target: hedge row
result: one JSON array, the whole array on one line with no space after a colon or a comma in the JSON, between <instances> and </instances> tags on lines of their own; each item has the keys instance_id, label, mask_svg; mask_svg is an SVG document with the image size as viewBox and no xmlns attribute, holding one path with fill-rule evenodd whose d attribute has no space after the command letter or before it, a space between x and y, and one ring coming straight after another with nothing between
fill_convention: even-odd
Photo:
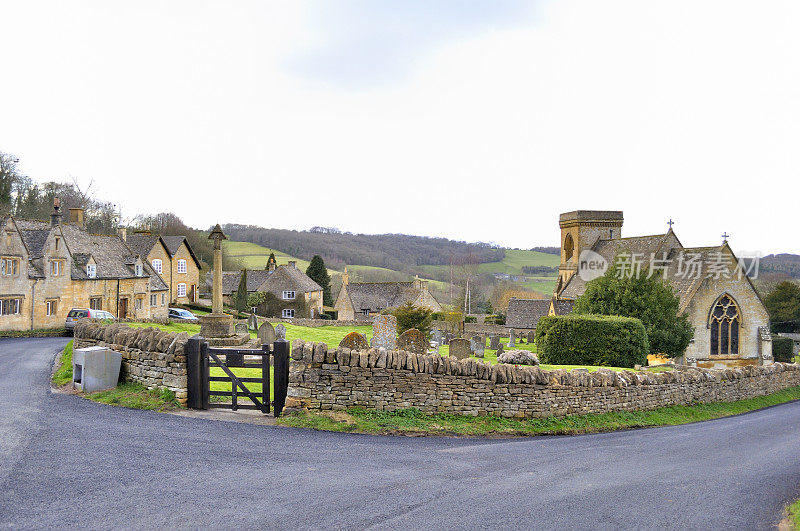
<instances>
[{"instance_id":1,"label":"hedge row","mask_svg":"<svg viewBox=\"0 0 800 531\"><path fill-rule=\"evenodd\" d=\"M612 316L586 315L543 316L536 329L536 343L541 363L561 365L589 365L619 367L632 367L645 364L649 346L646 330L640 319Z\"/></svg>"}]
</instances>

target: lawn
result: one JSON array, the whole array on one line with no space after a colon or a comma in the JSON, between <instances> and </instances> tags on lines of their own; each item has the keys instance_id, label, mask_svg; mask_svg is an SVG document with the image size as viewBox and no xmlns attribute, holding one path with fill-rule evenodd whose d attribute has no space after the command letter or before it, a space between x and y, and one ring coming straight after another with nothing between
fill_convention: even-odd
<instances>
[{"instance_id":1,"label":"lawn","mask_svg":"<svg viewBox=\"0 0 800 531\"><path fill-rule=\"evenodd\" d=\"M572 416L561 418L549 417L545 418L513 419L494 416L471 417L447 414L426 414L414 409L386 412L356 408L341 412L306 413L284 417L278 420L280 425L322 430L380 434L410 434L475 436L486 435L499 435L516 436L577 434L603 432L624 429L684 424L739 414L787 402L800 399L800 387L795 387L766 396L734 402L720 402L687 406L672 406L649 411L632 411ZM800 506L799 502L791 506L797 522Z\"/></svg>"}]
</instances>

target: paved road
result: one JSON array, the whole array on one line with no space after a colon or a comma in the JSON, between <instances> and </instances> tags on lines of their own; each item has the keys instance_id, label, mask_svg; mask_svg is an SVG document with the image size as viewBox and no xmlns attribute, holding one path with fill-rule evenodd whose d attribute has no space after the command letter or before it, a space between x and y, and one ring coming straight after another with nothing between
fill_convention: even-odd
<instances>
[{"instance_id":1,"label":"paved road","mask_svg":"<svg viewBox=\"0 0 800 531\"><path fill-rule=\"evenodd\" d=\"M67 395L51 394L47 386L51 360L64 339L0 340L0 394L4 402L0 414L0 527L127 527L412 528L774 528L788 499L800 497L800 403L788 404L737 417L685 426L585 436L498 440L386 437L328 433L196 419L104 406Z\"/></svg>"}]
</instances>

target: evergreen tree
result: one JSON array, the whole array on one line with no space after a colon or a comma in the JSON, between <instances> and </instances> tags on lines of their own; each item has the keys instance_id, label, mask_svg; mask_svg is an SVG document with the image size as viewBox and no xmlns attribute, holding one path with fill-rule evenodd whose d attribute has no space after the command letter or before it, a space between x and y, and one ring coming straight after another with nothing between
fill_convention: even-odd
<instances>
[{"instance_id":1,"label":"evergreen tree","mask_svg":"<svg viewBox=\"0 0 800 531\"><path fill-rule=\"evenodd\" d=\"M433 312L429 308L416 306L410 300L391 312L397 318L398 334L410 329L417 329L428 337L432 328Z\"/></svg>"},{"instance_id":2,"label":"evergreen tree","mask_svg":"<svg viewBox=\"0 0 800 531\"><path fill-rule=\"evenodd\" d=\"M660 274L648 275L647 270L637 275L624 275L615 261L605 275L589 282L583 295L576 300L573 313L580 314L591 314L639 318L645 326L649 341L651 354L665 354L671 357L681 356L695 333L686 315L678 315L680 300Z\"/></svg>"},{"instance_id":3,"label":"evergreen tree","mask_svg":"<svg viewBox=\"0 0 800 531\"><path fill-rule=\"evenodd\" d=\"M247 299L248 301L247 284L247 271L243 268L241 275L239 285L235 297L234 301L236 310L240 312L244 312L248 310Z\"/></svg>"},{"instance_id":4,"label":"evergreen tree","mask_svg":"<svg viewBox=\"0 0 800 531\"><path fill-rule=\"evenodd\" d=\"M773 291L767 296L764 302L770 316L772 332L779 332L790 333L800 331L800 286L791 281L784 281L777 285Z\"/></svg>"},{"instance_id":5,"label":"evergreen tree","mask_svg":"<svg viewBox=\"0 0 800 531\"><path fill-rule=\"evenodd\" d=\"M270 265L271 263L275 264L276 267L277 265L276 259L274 253L275 252L271 252L268 258L267 263L265 267L265 271L270 269Z\"/></svg>"},{"instance_id":6,"label":"evergreen tree","mask_svg":"<svg viewBox=\"0 0 800 531\"><path fill-rule=\"evenodd\" d=\"M314 255L305 273L313 280L323 288L323 305L330 307L334 305L332 298L330 282L330 277L328 273L322 257L318 255Z\"/></svg>"}]
</instances>

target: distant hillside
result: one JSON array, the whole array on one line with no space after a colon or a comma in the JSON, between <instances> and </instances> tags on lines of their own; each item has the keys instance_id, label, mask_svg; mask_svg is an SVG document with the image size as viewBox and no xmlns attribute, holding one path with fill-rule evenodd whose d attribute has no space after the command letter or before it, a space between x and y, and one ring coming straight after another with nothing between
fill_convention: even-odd
<instances>
[{"instance_id":1,"label":"distant hillside","mask_svg":"<svg viewBox=\"0 0 800 531\"><path fill-rule=\"evenodd\" d=\"M759 269L761 273L782 273L794 278L800 278L800 255L790 254L778 254L774 255L769 255L761 258Z\"/></svg>"},{"instance_id":2,"label":"distant hillside","mask_svg":"<svg viewBox=\"0 0 800 531\"><path fill-rule=\"evenodd\" d=\"M501 262L505 256L505 251L483 243L469 243L445 239L393 234L371 235L344 233L335 229L318 227L308 231L299 231L232 224L223 225L224 232L233 240L252 243L288 254L308 261L316 254L320 254L330 268L340 269L345 265L361 265L386 268L398 271L411 271L422 265L447 265L453 260L457 262L467 260L471 263Z\"/></svg>"}]
</instances>

